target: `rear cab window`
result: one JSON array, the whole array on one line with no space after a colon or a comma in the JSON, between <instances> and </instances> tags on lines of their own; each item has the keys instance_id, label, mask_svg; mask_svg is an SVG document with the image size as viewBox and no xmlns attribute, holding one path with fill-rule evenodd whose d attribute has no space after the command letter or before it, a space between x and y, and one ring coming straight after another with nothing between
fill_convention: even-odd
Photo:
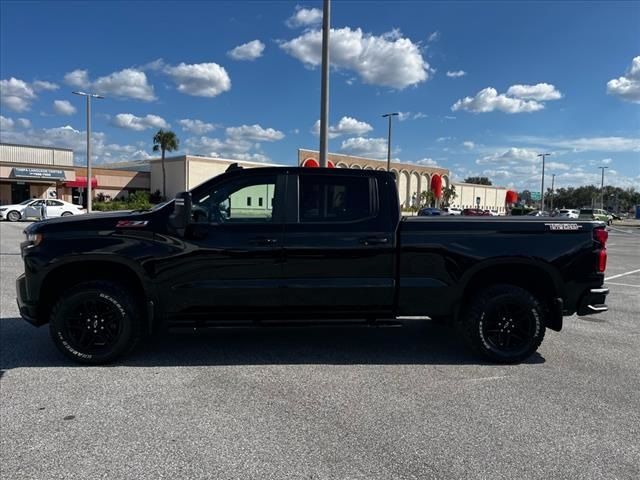
<instances>
[{"instance_id":1,"label":"rear cab window","mask_svg":"<svg viewBox=\"0 0 640 480\"><path fill-rule=\"evenodd\" d=\"M372 201L374 197L372 190L376 180L367 176L332 175L299 175L299 223L353 222L367 219L375 216L377 212L376 202Z\"/></svg>"}]
</instances>

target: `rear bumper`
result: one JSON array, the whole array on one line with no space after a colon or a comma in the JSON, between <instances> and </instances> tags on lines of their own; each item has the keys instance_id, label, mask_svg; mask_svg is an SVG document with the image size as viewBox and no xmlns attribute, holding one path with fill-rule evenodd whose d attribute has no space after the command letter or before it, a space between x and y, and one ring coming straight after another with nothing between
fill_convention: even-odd
<instances>
[{"instance_id":1,"label":"rear bumper","mask_svg":"<svg viewBox=\"0 0 640 480\"><path fill-rule=\"evenodd\" d=\"M24 274L21 274L16 280L17 303L21 317L29 323L35 326L40 326L47 322L45 322L38 318L37 311L37 304L33 303L28 300L26 285L26 278Z\"/></svg>"},{"instance_id":2,"label":"rear bumper","mask_svg":"<svg viewBox=\"0 0 640 480\"><path fill-rule=\"evenodd\" d=\"M583 294L578 305L577 314L582 316L606 312L609 308L606 304L606 297L609 293L609 289L604 287L599 287L597 288L591 288Z\"/></svg>"}]
</instances>

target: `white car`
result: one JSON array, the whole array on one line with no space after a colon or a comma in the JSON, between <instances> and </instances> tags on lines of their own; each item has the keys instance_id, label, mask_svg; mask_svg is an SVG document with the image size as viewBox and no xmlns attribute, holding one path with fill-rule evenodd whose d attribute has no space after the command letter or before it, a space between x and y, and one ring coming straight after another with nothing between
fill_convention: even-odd
<instances>
[{"instance_id":1,"label":"white car","mask_svg":"<svg viewBox=\"0 0 640 480\"><path fill-rule=\"evenodd\" d=\"M8 220L14 222L31 218L40 219L43 202L46 202L46 218L83 214L87 212L81 206L55 199L30 199L17 204L0 206L0 220Z\"/></svg>"},{"instance_id":2,"label":"white car","mask_svg":"<svg viewBox=\"0 0 640 480\"><path fill-rule=\"evenodd\" d=\"M563 218L574 219L578 219L580 211L579 210L571 209L561 209L560 211L559 209L558 217Z\"/></svg>"},{"instance_id":3,"label":"white car","mask_svg":"<svg viewBox=\"0 0 640 480\"><path fill-rule=\"evenodd\" d=\"M454 207L447 207L440 210L442 211L441 215L461 215L462 211L460 208Z\"/></svg>"}]
</instances>

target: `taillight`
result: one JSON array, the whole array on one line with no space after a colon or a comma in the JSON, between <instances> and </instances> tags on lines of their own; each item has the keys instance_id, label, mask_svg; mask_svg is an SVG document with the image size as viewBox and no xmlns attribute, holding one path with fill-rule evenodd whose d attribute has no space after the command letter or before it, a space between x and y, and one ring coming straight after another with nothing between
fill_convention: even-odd
<instances>
[{"instance_id":1,"label":"taillight","mask_svg":"<svg viewBox=\"0 0 640 480\"><path fill-rule=\"evenodd\" d=\"M606 248L603 248L603 249L599 251L598 258L598 272L602 273L605 272L607 261L607 253Z\"/></svg>"},{"instance_id":2,"label":"taillight","mask_svg":"<svg viewBox=\"0 0 640 480\"><path fill-rule=\"evenodd\" d=\"M597 228L593 230L593 236L594 240L601 244L602 247L605 247L607 240L609 235L607 230L603 228Z\"/></svg>"}]
</instances>

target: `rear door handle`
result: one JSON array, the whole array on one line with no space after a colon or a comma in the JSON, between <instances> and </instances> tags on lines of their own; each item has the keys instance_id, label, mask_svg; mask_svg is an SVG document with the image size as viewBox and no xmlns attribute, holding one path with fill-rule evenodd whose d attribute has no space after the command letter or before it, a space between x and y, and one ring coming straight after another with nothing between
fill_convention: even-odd
<instances>
[{"instance_id":1,"label":"rear door handle","mask_svg":"<svg viewBox=\"0 0 640 480\"><path fill-rule=\"evenodd\" d=\"M250 239L249 240L249 244L259 246L271 246L277 244L278 240L275 238L259 237L255 237Z\"/></svg>"},{"instance_id":2,"label":"rear door handle","mask_svg":"<svg viewBox=\"0 0 640 480\"><path fill-rule=\"evenodd\" d=\"M377 245L386 244L390 241L388 237L366 237L359 240L361 241L359 242L366 246L373 245Z\"/></svg>"}]
</instances>

